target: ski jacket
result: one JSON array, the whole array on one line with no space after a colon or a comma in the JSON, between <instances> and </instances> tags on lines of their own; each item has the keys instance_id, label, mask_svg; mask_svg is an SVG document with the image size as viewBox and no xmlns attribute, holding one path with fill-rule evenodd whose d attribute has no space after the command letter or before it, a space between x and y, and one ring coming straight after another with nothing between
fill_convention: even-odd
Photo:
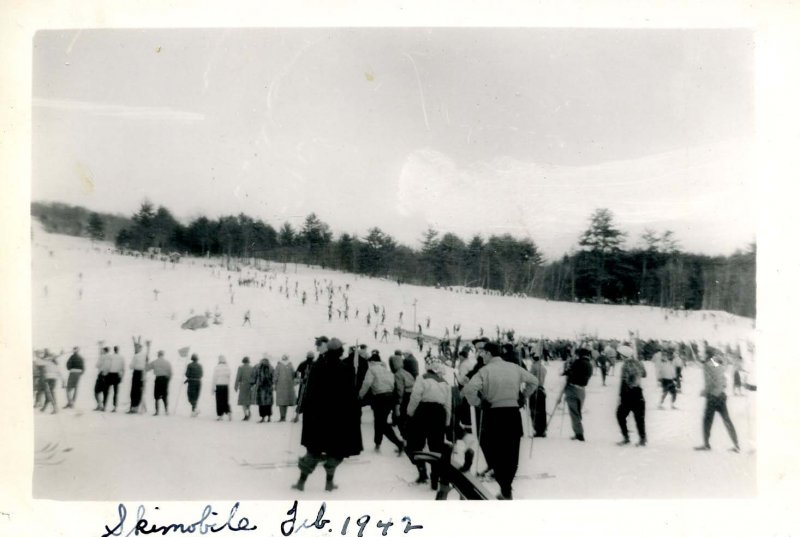
<instances>
[{"instance_id":1,"label":"ski jacket","mask_svg":"<svg viewBox=\"0 0 800 537\"><path fill-rule=\"evenodd\" d=\"M369 368L365 376L364 381L359 392L359 399L363 398L369 390L374 395L390 393L394 390L395 378L383 362L375 361L369 362Z\"/></svg>"},{"instance_id":2,"label":"ski jacket","mask_svg":"<svg viewBox=\"0 0 800 537\"><path fill-rule=\"evenodd\" d=\"M625 360L622 367L620 389L621 392L632 388L640 387L641 378L645 378L647 375L644 365L635 358L630 358Z\"/></svg>"},{"instance_id":3,"label":"ski jacket","mask_svg":"<svg viewBox=\"0 0 800 537\"><path fill-rule=\"evenodd\" d=\"M163 357L160 357L155 360L147 365L146 370L153 370L156 377L165 377L169 378L172 374L172 368L170 363Z\"/></svg>"},{"instance_id":4,"label":"ski jacket","mask_svg":"<svg viewBox=\"0 0 800 537\"><path fill-rule=\"evenodd\" d=\"M492 408L519 407L520 389L524 383L523 395L526 401L539 386L537 378L521 366L507 362L499 357L493 357L488 363L477 372L463 389L462 394L472 406L480 406L484 401Z\"/></svg>"},{"instance_id":5,"label":"ski jacket","mask_svg":"<svg viewBox=\"0 0 800 537\"><path fill-rule=\"evenodd\" d=\"M395 381L395 395L398 402L402 402L404 394L410 394L413 390L415 380L409 371L402 369L396 372L394 377Z\"/></svg>"},{"instance_id":6,"label":"ski jacket","mask_svg":"<svg viewBox=\"0 0 800 537\"><path fill-rule=\"evenodd\" d=\"M434 403L442 405L445 409L446 415L445 423L449 423L452 403L451 391L450 387L445 380L434 372L428 371L416 380L411 395L407 410L407 416L413 416L417 408L420 403Z\"/></svg>"},{"instance_id":7,"label":"ski jacket","mask_svg":"<svg viewBox=\"0 0 800 537\"><path fill-rule=\"evenodd\" d=\"M188 380L200 380L203 375L203 371L202 367L199 363L195 362L190 362L187 366L186 370L185 375Z\"/></svg>"},{"instance_id":8,"label":"ski jacket","mask_svg":"<svg viewBox=\"0 0 800 537\"><path fill-rule=\"evenodd\" d=\"M44 368L44 375L45 379L50 380L63 380L61 373L56 362L53 360L46 359L43 364Z\"/></svg>"},{"instance_id":9,"label":"ski jacket","mask_svg":"<svg viewBox=\"0 0 800 537\"><path fill-rule=\"evenodd\" d=\"M109 371L111 363L111 358L109 354L101 354L98 359L96 366L99 371L98 372L103 375L107 374Z\"/></svg>"},{"instance_id":10,"label":"ski jacket","mask_svg":"<svg viewBox=\"0 0 800 537\"><path fill-rule=\"evenodd\" d=\"M530 372L537 378L539 388L544 386L547 373L547 369L542 361L538 360L539 361L533 361Z\"/></svg>"},{"instance_id":11,"label":"ski jacket","mask_svg":"<svg viewBox=\"0 0 800 537\"><path fill-rule=\"evenodd\" d=\"M130 369L133 370L144 371L147 361L145 353L141 352L134 354L130 364Z\"/></svg>"},{"instance_id":12,"label":"ski jacket","mask_svg":"<svg viewBox=\"0 0 800 537\"><path fill-rule=\"evenodd\" d=\"M726 382L724 367L720 364L713 363L711 360L707 360L704 365L704 370L705 388L702 394L707 397L718 397L725 394Z\"/></svg>"},{"instance_id":13,"label":"ski jacket","mask_svg":"<svg viewBox=\"0 0 800 537\"><path fill-rule=\"evenodd\" d=\"M66 367L69 372L78 372L83 373L84 369L84 360L79 354L75 353L70 356L71 357L67 360Z\"/></svg>"},{"instance_id":14,"label":"ski jacket","mask_svg":"<svg viewBox=\"0 0 800 537\"><path fill-rule=\"evenodd\" d=\"M579 358L572 362L568 367L564 374L567 376L567 383L582 387L586 386L593 373L593 367L590 360L587 358Z\"/></svg>"},{"instance_id":15,"label":"ski jacket","mask_svg":"<svg viewBox=\"0 0 800 537\"><path fill-rule=\"evenodd\" d=\"M214 385L229 385L231 372L229 366L223 363L224 364L218 364L214 369L212 379Z\"/></svg>"},{"instance_id":16,"label":"ski jacket","mask_svg":"<svg viewBox=\"0 0 800 537\"><path fill-rule=\"evenodd\" d=\"M117 354L112 354L109 360L108 373L114 373L119 374L121 378L124 373L125 367L124 363L124 359L121 355Z\"/></svg>"},{"instance_id":17,"label":"ski jacket","mask_svg":"<svg viewBox=\"0 0 800 537\"><path fill-rule=\"evenodd\" d=\"M659 360L655 361L657 376L659 380L663 379L667 379L671 380L676 377L676 368L674 362L661 355Z\"/></svg>"}]
</instances>

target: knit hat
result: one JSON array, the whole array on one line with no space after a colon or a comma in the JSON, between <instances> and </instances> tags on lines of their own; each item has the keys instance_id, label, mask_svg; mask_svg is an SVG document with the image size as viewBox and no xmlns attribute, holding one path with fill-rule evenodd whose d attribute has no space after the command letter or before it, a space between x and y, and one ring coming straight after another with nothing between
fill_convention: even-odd
<instances>
[{"instance_id":1,"label":"knit hat","mask_svg":"<svg viewBox=\"0 0 800 537\"><path fill-rule=\"evenodd\" d=\"M326 343L330 341L329 340L326 335L325 337L324 335L315 338L315 345L318 346L322 343Z\"/></svg>"},{"instance_id":2,"label":"knit hat","mask_svg":"<svg viewBox=\"0 0 800 537\"><path fill-rule=\"evenodd\" d=\"M328 341L328 349L333 350L341 349L342 347L342 343L339 339L334 337Z\"/></svg>"},{"instance_id":3,"label":"knit hat","mask_svg":"<svg viewBox=\"0 0 800 537\"><path fill-rule=\"evenodd\" d=\"M308 351L306 355L307 360L309 358L313 359L314 357L314 352L312 351Z\"/></svg>"}]
</instances>

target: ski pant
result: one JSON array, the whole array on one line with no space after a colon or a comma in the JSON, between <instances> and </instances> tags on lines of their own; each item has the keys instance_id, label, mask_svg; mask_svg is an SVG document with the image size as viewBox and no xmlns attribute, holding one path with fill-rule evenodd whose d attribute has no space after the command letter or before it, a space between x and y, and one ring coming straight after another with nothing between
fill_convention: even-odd
<instances>
[{"instance_id":1,"label":"ski pant","mask_svg":"<svg viewBox=\"0 0 800 537\"><path fill-rule=\"evenodd\" d=\"M565 400L568 407L573 431L576 436L582 437L584 433L582 422L582 409L585 398L585 388L572 384L567 384L565 388Z\"/></svg>"},{"instance_id":2,"label":"ski pant","mask_svg":"<svg viewBox=\"0 0 800 537\"><path fill-rule=\"evenodd\" d=\"M604 385L605 387L608 370L607 366L602 366L600 368L603 386Z\"/></svg>"},{"instance_id":3,"label":"ski pant","mask_svg":"<svg viewBox=\"0 0 800 537\"><path fill-rule=\"evenodd\" d=\"M170 378L165 376L156 376L154 383L154 395L156 410L157 413L158 409L158 401L162 399L166 411L168 408L168 386Z\"/></svg>"},{"instance_id":4,"label":"ski pant","mask_svg":"<svg viewBox=\"0 0 800 537\"><path fill-rule=\"evenodd\" d=\"M119 373L108 373L105 377L105 382L103 392L103 406L105 409L111 387L113 390L113 405L116 410L118 399L118 391L119 385L121 381Z\"/></svg>"},{"instance_id":5,"label":"ski pant","mask_svg":"<svg viewBox=\"0 0 800 537\"><path fill-rule=\"evenodd\" d=\"M143 387L143 371L134 369L132 375L132 379L130 395L131 403L131 409L138 408L141 402Z\"/></svg>"},{"instance_id":6,"label":"ski pant","mask_svg":"<svg viewBox=\"0 0 800 537\"><path fill-rule=\"evenodd\" d=\"M676 374L675 379L676 387L677 391L681 392L682 371L682 367L676 367Z\"/></svg>"},{"instance_id":7,"label":"ski pant","mask_svg":"<svg viewBox=\"0 0 800 537\"><path fill-rule=\"evenodd\" d=\"M101 404L100 396L104 394L105 390L106 380L106 374L102 373L98 373L94 387L94 391L95 397L98 403Z\"/></svg>"},{"instance_id":8,"label":"ski pant","mask_svg":"<svg viewBox=\"0 0 800 537\"><path fill-rule=\"evenodd\" d=\"M77 394L77 390L82 372L70 372L68 377L66 390L67 402L71 407L74 403Z\"/></svg>"},{"instance_id":9,"label":"ski pant","mask_svg":"<svg viewBox=\"0 0 800 537\"><path fill-rule=\"evenodd\" d=\"M54 413L57 411L57 405L55 392L56 384L56 379L46 379L43 384L44 390L45 402L41 409L43 411L46 409L48 404L52 404Z\"/></svg>"},{"instance_id":10,"label":"ski pant","mask_svg":"<svg viewBox=\"0 0 800 537\"><path fill-rule=\"evenodd\" d=\"M512 484L518 468L520 440L523 433L522 423L519 408L515 406L513 407L491 408L484 410L482 429L480 433L480 446L486 458L488 466L492 469L503 496L511 497Z\"/></svg>"},{"instance_id":11,"label":"ski pant","mask_svg":"<svg viewBox=\"0 0 800 537\"><path fill-rule=\"evenodd\" d=\"M409 419L407 415L407 408L410 401L411 392L404 392L402 399L399 405L399 413L395 416L393 416L394 422L403 438L408 439L408 423Z\"/></svg>"},{"instance_id":12,"label":"ski pant","mask_svg":"<svg viewBox=\"0 0 800 537\"><path fill-rule=\"evenodd\" d=\"M661 400L662 404L666 398L667 394L671 394L671 401L674 405L677 395L677 387L673 379L660 379L662 387L662 395Z\"/></svg>"},{"instance_id":13,"label":"ski pant","mask_svg":"<svg viewBox=\"0 0 800 537\"><path fill-rule=\"evenodd\" d=\"M530 396L529 405L533 424L534 434L541 436L546 435L547 425L546 392L544 386L539 386L535 392Z\"/></svg>"},{"instance_id":14,"label":"ski pant","mask_svg":"<svg viewBox=\"0 0 800 537\"><path fill-rule=\"evenodd\" d=\"M424 450L427 442L428 451L443 454L445 436L446 420L446 410L442 404L430 402L421 402L417 408L414 416L410 418L408 426L408 454L410 458L413 452ZM435 465L432 465L431 480L437 481L439 476ZM421 476L427 476L425 463L417 465Z\"/></svg>"},{"instance_id":15,"label":"ski pant","mask_svg":"<svg viewBox=\"0 0 800 537\"><path fill-rule=\"evenodd\" d=\"M187 383L187 394L188 400L191 406L193 411L196 410L196 406L199 398L201 388L201 384L200 380L193 379L189 379Z\"/></svg>"},{"instance_id":16,"label":"ski pant","mask_svg":"<svg viewBox=\"0 0 800 537\"><path fill-rule=\"evenodd\" d=\"M735 428L730 418L727 407L727 397L723 392L721 395L715 396L707 395L703 422L704 444L709 447L711 429L715 415L718 412L721 416L730 437L735 446L738 447L738 440Z\"/></svg>"},{"instance_id":17,"label":"ski pant","mask_svg":"<svg viewBox=\"0 0 800 537\"><path fill-rule=\"evenodd\" d=\"M314 471L319 463L322 463L326 473L327 480L332 481L334 477L335 471L338 466L342 461L342 459L320 453L315 453L307 452L306 455L299 458L298 464L301 474L300 478L302 482Z\"/></svg>"},{"instance_id":18,"label":"ski pant","mask_svg":"<svg viewBox=\"0 0 800 537\"><path fill-rule=\"evenodd\" d=\"M631 411L633 412L637 430L640 440L646 440L645 417L645 402L641 387L634 387L621 390L620 396L620 402L616 414L618 423L622 434L625 439L629 439L627 423L627 417Z\"/></svg>"},{"instance_id":19,"label":"ski pant","mask_svg":"<svg viewBox=\"0 0 800 537\"><path fill-rule=\"evenodd\" d=\"M229 414L231 411L229 403L229 389L228 385L217 385L215 388L216 412L217 416L221 417L225 414Z\"/></svg>"},{"instance_id":20,"label":"ski pant","mask_svg":"<svg viewBox=\"0 0 800 537\"><path fill-rule=\"evenodd\" d=\"M373 396L371 406L374 418L374 442L377 448L381 445L384 436L399 448L402 448L402 443L398 438L392 428L388 423L388 417L394 405L394 397L392 391L387 393L379 394Z\"/></svg>"}]
</instances>

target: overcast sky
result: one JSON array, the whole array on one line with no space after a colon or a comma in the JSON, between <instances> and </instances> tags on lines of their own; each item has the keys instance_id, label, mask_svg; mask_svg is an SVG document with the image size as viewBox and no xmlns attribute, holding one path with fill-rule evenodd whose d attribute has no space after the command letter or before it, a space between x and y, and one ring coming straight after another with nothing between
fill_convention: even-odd
<instances>
[{"instance_id":1,"label":"overcast sky","mask_svg":"<svg viewBox=\"0 0 800 537\"><path fill-rule=\"evenodd\" d=\"M39 32L34 42L32 199L79 204L95 210L132 214L144 198L165 206L184 222L203 213L211 217L243 212L278 227L285 220L297 225L313 211L335 231L361 234L375 225L413 247L428 226L462 235L508 233L532 238L550 259L573 249L594 208L609 207L634 246L645 227L674 231L684 250L725 255L755 240L753 41L749 31L462 29L240 29L231 30L108 30Z\"/></svg>"}]
</instances>

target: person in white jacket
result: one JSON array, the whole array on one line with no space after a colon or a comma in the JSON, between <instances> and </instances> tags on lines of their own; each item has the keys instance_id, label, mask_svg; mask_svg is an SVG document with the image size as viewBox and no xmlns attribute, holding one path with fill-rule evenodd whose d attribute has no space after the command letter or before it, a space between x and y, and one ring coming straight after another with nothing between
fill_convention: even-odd
<instances>
[{"instance_id":1,"label":"person in white jacket","mask_svg":"<svg viewBox=\"0 0 800 537\"><path fill-rule=\"evenodd\" d=\"M369 367L365 375L358 397L362 400L369 391L372 395L370 402L374 419L374 434L375 452L379 451L384 435L397 447L397 455L402 455L405 446L403 441L399 439L392 428L388 423L388 417L394 406L395 402L394 390L395 386L395 378L387 366L382 362L378 351L373 349L369 362Z\"/></svg>"},{"instance_id":2,"label":"person in white jacket","mask_svg":"<svg viewBox=\"0 0 800 537\"><path fill-rule=\"evenodd\" d=\"M438 453L444 453L444 447L446 427L450 420L452 408L452 394L451 387L442 376L442 364L437 358L426 359L426 373L416 378L407 409L409 420L408 435L409 457L413 452L423 450L427 442L428 450ZM419 475L416 483L426 483L428 479L426 464L417 464ZM431 474L431 488L437 491L439 483L438 473L434 464Z\"/></svg>"},{"instance_id":3,"label":"person in white jacket","mask_svg":"<svg viewBox=\"0 0 800 537\"><path fill-rule=\"evenodd\" d=\"M212 381L214 385L216 404L217 421L221 421L223 416L227 415L228 420L231 421L232 417L231 409L229 403L229 388L231 372L224 356L220 355L218 359L218 363L213 370Z\"/></svg>"}]
</instances>

